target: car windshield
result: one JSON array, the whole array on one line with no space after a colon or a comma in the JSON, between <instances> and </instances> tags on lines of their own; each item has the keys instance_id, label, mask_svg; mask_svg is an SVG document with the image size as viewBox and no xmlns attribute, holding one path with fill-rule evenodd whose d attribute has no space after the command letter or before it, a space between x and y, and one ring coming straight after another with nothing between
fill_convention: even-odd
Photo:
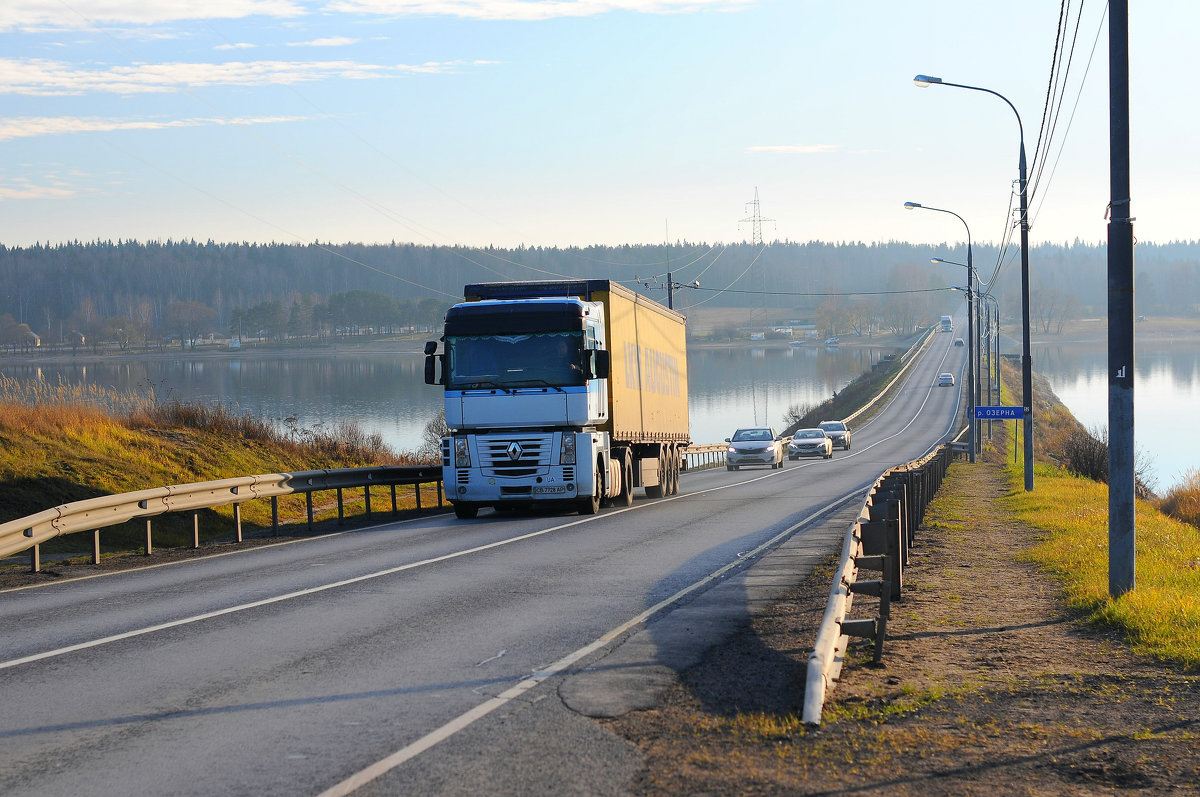
<instances>
[{"instance_id":1,"label":"car windshield","mask_svg":"<svg viewBox=\"0 0 1200 797\"><path fill-rule=\"evenodd\" d=\"M805 430L798 433L796 437L804 439L817 438L821 438L825 437L824 432L819 430Z\"/></svg>"},{"instance_id":2,"label":"car windshield","mask_svg":"<svg viewBox=\"0 0 1200 797\"><path fill-rule=\"evenodd\" d=\"M754 441L771 441L773 437L769 429L759 429L742 429L737 431L732 438L733 442Z\"/></svg>"},{"instance_id":3,"label":"car windshield","mask_svg":"<svg viewBox=\"0 0 1200 797\"><path fill-rule=\"evenodd\" d=\"M827 431L843 431L845 428L843 422L824 422L820 424L820 428Z\"/></svg>"}]
</instances>

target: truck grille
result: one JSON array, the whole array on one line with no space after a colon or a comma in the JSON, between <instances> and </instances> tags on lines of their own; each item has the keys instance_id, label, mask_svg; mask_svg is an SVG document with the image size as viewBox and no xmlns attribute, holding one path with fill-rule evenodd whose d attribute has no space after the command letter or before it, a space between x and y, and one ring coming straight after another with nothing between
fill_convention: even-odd
<instances>
[{"instance_id":1,"label":"truck grille","mask_svg":"<svg viewBox=\"0 0 1200 797\"><path fill-rule=\"evenodd\" d=\"M491 472L495 475L515 477L536 475L550 466L552 435L544 436L500 437L479 438L479 448L482 468Z\"/></svg>"}]
</instances>

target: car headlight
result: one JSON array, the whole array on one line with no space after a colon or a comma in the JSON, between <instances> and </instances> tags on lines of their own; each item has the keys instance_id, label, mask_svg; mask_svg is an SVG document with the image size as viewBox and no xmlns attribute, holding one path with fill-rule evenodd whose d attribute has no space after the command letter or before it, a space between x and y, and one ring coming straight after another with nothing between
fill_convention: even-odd
<instances>
[{"instance_id":1,"label":"car headlight","mask_svg":"<svg viewBox=\"0 0 1200 797\"><path fill-rule=\"evenodd\" d=\"M727 455L734 455L737 453L737 449L731 446L727 448Z\"/></svg>"},{"instance_id":2,"label":"car headlight","mask_svg":"<svg viewBox=\"0 0 1200 797\"><path fill-rule=\"evenodd\" d=\"M560 464L565 465L574 465L576 462L576 443L574 433L562 433L560 449Z\"/></svg>"},{"instance_id":3,"label":"car headlight","mask_svg":"<svg viewBox=\"0 0 1200 797\"><path fill-rule=\"evenodd\" d=\"M471 460L467 438L463 437L456 437L454 440L455 464L455 468L467 468L471 467Z\"/></svg>"}]
</instances>

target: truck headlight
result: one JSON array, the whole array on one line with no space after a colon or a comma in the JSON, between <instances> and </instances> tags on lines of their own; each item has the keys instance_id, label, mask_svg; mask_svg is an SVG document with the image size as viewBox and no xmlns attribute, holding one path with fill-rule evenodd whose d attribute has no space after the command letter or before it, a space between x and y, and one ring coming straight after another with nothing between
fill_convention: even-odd
<instances>
[{"instance_id":1,"label":"truck headlight","mask_svg":"<svg viewBox=\"0 0 1200 797\"><path fill-rule=\"evenodd\" d=\"M455 437L454 442L455 468L467 468L471 467L471 460L468 443L468 439L464 437Z\"/></svg>"},{"instance_id":2,"label":"truck headlight","mask_svg":"<svg viewBox=\"0 0 1200 797\"><path fill-rule=\"evenodd\" d=\"M574 465L576 462L576 446L575 435L572 433L563 433L561 439L559 463L563 465Z\"/></svg>"}]
</instances>

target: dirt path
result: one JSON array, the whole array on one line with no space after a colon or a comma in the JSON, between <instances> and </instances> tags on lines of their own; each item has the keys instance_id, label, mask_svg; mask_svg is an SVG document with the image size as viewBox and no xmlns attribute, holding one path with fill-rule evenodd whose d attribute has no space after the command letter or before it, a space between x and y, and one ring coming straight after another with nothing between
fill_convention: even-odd
<instances>
[{"instance_id":1,"label":"dirt path","mask_svg":"<svg viewBox=\"0 0 1200 797\"><path fill-rule=\"evenodd\" d=\"M1009 794L1200 793L1200 679L1134 656L1117 641L1080 624L1057 602L1054 582L1019 557L1036 533L1001 512L994 501L1006 490L998 465L954 466L913 552L902 602L894 603L883 666L872 668L866 648L853 649L840 682L828 696L823 727L812 731L800 722L806 661L829 587L830 572L819 573L683 677L658 708L611 721L610 728L636 744L646 757L646 767L634 788L639 794L807 794L860 792L909 795ZM855 617L872 614L865 601L856 604Z\"/></svg>"}]
</instances>

